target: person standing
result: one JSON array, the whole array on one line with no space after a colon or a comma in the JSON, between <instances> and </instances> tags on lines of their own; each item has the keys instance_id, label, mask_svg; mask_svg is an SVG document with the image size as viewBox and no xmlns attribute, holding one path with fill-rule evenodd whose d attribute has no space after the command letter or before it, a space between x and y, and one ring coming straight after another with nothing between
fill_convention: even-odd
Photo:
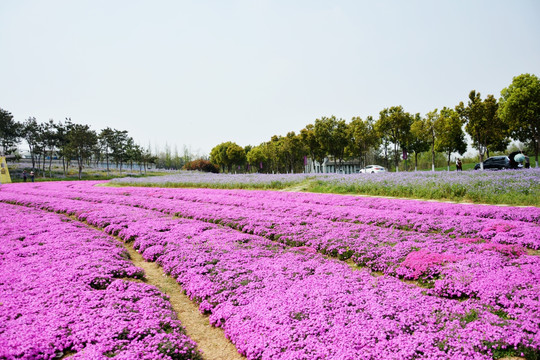
<instances>
[{"instance_id":1,"label":"person standing","mask_svg":"<svg viewBox=\"0 0 540 360\"><path fill-rule=\"evenodd\" d=\"M27 175L26 170L23 170L22 177L23 175L23 182L26 182L27 180Z\"/></svg>"},{"instance_id":2,"label":"person standing","mask_svg":"<svg viewBox=\"0 0 540 360\"><path fill-rule=\"evenodd\" d=\"M456 160L456 171L462 171L462 163L460 159L458 157Z\"/></svg>"},{"instance_id":3,"label":"person standing","mask_svg":"<svg viewBox=\"0 0 540 360\"><path fill-rule=\"evenodd\" d=\"M34 176L34 171L32 171L30 172L31 182L34 182L35 174Z\"/></svg>"}]
</instances>

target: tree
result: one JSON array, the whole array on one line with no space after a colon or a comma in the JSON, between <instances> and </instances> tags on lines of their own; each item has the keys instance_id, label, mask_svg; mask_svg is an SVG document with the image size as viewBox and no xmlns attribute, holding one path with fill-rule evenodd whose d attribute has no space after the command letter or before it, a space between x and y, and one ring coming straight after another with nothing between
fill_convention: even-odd
<instances>
[{"instance_id":1,"label":"tree","mask_svg":"<svg viewBox=\"0 0 540 360\"><path fill-rule=\"evenodd\" d=\"M15 151L21 135L21 125L15 121L11 113L1 108L0 109L0 154L9 154Z\"/></svg>"},{"instance_id":2,"label":"tree","mask_svg":"<svg viewBox=\"0 0 540 360\"><path fill-rule=\"evenodd\" d=\"M435 171L435 145L436 139L435 124L439 118L438 109L432 111L427 113L425 118L421 118L418 114L415 118L411 127L411 133L418 139L422 139L431 149L432 171ZM415 157L415 169L416 167L416 155Z\"/></svg>"},{"instance_id":3,"label":"tree","mask_svg":"<svg viewBox=\"0 0 540 360\"><path fill-rule=\"evenodd\" d=\"M123 130L124 131L114 130L112 138L111 147L112 153L111 153L113 161L116 163L117 167L119 167L120 173L122 173L122 168L123 164L127 159L126 150L128 146L128 142L130 138L127 131Z\"/></svg>"},{"instance_id":4,"label":"tree","mask_svg":"<svg viewBox=\"0 0 540 360\"><path fill-rule=\"evenodd\" d=\"M342 164L345 154L345 150L349 142L346 120L336 118L335 116L329 117L331 118L323 117L320 119L316 119L314 129L315 136L325 154L333 156L334 160L335 169L337 169L337 162L339 159L339 168L341 171Z\"/></svg>"},{"instance_id":5,"label":"tree","mask_svg":"<svg viewBox=\"0 0 540 360\"><path fill-rule=\"evenodd\" d=\"M475 147L478 151L482 171L483 169L483 160L487 149L487 145L490 131L489 128L490 125L487 121L484 110L485 108L483 101L481 99L481 95L474 90L472 90L469 95L469 100L466 108L462 102L456 107L456 111L466 123L465 129L472 139Z\"/></svg>"},{"instance_id":6,"label":"tree","mask_svg":"<svg viewBox=\"0 0 540 360\"><path fill-rule=\"evenodd\" d=\"M310 157L312 162L316 161L322 165L325 155L326 155L315 134L314 128L314 124L308 124L305 128L300 131L300 138L307 155Z\"/></svg>"},{"instance_id":7,"label":"tree","mask_svg":"<svg viewBox=\"0 0 540 360\"><path fill-rule=\"evenodd\" d=\"M403 110L402 106L396 106L384 109L380 113L380 117L376 124L378 131L386 136L389 141L393 143L394 147L394 164L397 172L398 171L399 155L398 149L400 148L405 151L407 150L405 147L407 140L410 135L410 129L413 119L411 115Z\"/></svg>"},{"instance_id":8,"label":"tree","mask_svg":"<svg viewBox=\"0 0 540 360\"><path fill-rule=\"evenodd\" d=\"M486 153L489 158L489 151L505 151L509 145L510 141L507 135L508 133L508 128L498 115L498 109L499 105L493 95L488 95L484 101L484 115L486 123L489 124L488 128L486 144Z\"/></svg>"},{"instance_id":9,"label":"tree","mask_svg":"<svg viewBox=\"0 0 540 360\"><path fill-rule=\"evenodd\" d=\"M246 157L248 163L258 171L256 172L262 172L264 164L268 161L267 157L266 157L264 149L263 150L264 145L254 146L247 154Z\"/></svg>"},{"instance_id":10,"label":"tree","mask_svg":"<svg viewBox=\"0 0 540 360\"><path fill-rule=\"evenodd\" d=\"M537 76L530 74L523 74L513 78L513 80L509 87L503 89L501 92L500 104L498 114L501 119L508 127L511 135L521 142L530 144L535 153L536 168L539 166L540 134L540 80Z\"/></svg>"},{"instance_id":11,"label":"tree","mask_svg":"<svg viewBox=\"0 0 540 360\"><path fill-rule=\"evenodd\" d=\"M98 138L98 143L104 156L106 161L106 165L107 175L109 175L110 168L109 167L109 161L112 151L114 144L114 136L117 131L108 127L100 131Z\"/></svg>"},{"instance_id":12,"label":"tree","mask_svg":"<svg viewBox=\"0 0 540 360\"><path fill-rule=\"evenodd\" d=\"M69 152L72 157L76 158L78 166L78 178L81 179L82 175L82 170L85 163L92 155L94 148L97 144L97 134L87 125L73 124L67 134L69 143Z\"/></svg>"},{"instance_id":13,"label":"tree","mask_svg":"<svg viewBox=\"0 0 540 360\"><path fill-rule=\"evenodd\" d=\"M370 115L365 121L358 117L353 117L348 126L348 135L350 142L348 148L349 152L360 160L360 167L365 167L367 163L365 159L369 150L372 148L377 146L379 142L379 138L374 128L373 118Z\"/></svg>"},{"instance_id":14,"label":"tree","mask_svg":"<svg viewBox=\"0 0 540 360\"><path fill-rule=\"evenodd\" d=\"M226 168L228 172L231 172L233 165L240 165L244 164L246 159L246 155L243 148L235 143L229 141L220 144L214 147L211 151L211 162L220 167L224 172Z\"/></svg>"},{"instance_id":15,"label":"tree","mask_svg":"<svg viewBox=\"0 0 540 360\"><path fill-rule=\"evenodd\" d=\"M305 151L300 136L295 134L295 132L289 132L285 137L281 138L281 146L282 156L284 160L284 164L285 172L289 173L300 172L303 170L304 163L303 158Z\"/></svg>"},{"instance_id":16,"label":"tree","mask_svg":"<svg viewBox=\"0 0 540 360\"><path fill-rule=\"evenodd\" d=\"M231 172L232 167L237 166L241 166L245 163L246 159L246 155L243 148L235 143L231 143L228 147L226 151L227 159L227 163L228 171Z\"/></svg>"},{"instance_id":17,"label":"tree","mask_svg":"<svg viewBox=\"0 0 540 360\"><path fill-rule=\"evenodd\" d=\"M68 147L69 149L69 139L67 135L72 125L71 118L66 118L64 125L60 122L54 125L56 133L57 139L56 143L58 156L62 159L63 172L64 178L67 174L67 168L69 165L69 157L67 156L69 152Z\"/></svg>"},{"instance_id":18,"label":"tree","mask_svg":"<svg viewBox=\"0 0 540 360\"><path fill-rule=\"evenodd\" d=\"M462 128L463 126L463 121L457 111L444 107L441 111L439 116L435 122L435 150L437 151L444 152L447 156L447 169L450 170L450 157L452 153L457 152L461 155L467 150L467 146Z\"/></svg>"},{"instance_id":19,"label":"tree","mask_svg":"<svg viewBox=\"0 0 540 360\"><path fill-rule=\"evenodd\" d=\"M35 171L36 159L36 150L38 146L38 142L40 133L40 127L37 122L35 117L30 117L22 123L22 136L28 144L32 163L32 170Z\"/></svg>"},{"instance_id":20,"label":"tree","mask_svg":"<svg viewBox=\"0 0 540 360\"><path fill-rule=\"evenodd\" d=\"M423 124L423 119L418 112L414 117L413 123L411 125L410 138L407 146L408 150L414 152L415 160L415 171L417 171L418 165L418 154L426 151L430 149L429 137L424 136L422 133L418 133L418 131L414 131L415 124ZM434 153L432 159L432 165L434 162ZM433 164L431 169L434 169Z\"/></svg>"}]
</instances>

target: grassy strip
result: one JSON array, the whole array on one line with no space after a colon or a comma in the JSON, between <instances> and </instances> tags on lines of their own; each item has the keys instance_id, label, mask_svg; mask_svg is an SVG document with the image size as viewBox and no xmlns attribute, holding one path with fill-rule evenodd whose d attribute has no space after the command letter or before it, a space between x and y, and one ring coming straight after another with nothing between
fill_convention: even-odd
<instances>
[{"instance_id":1,"label":"grassy strip","mask_svg":"<svg viewBox=\"0 0 540 360\"><path fill-rule=\"evenodd\" d=\"M409 184L396 184L395 182L383 183L361 182L353 184L341 184L317 180L309 183L306 190L310 192L325 193L350 194L394 197L463 202L528 206L540 206L540 189L537 187L525 192L517 190L516 191L510 190L503 193L491 192L482 188L481 183L477 186L467 186L462 184L440 183L435 183L431 186L416 186Z\"/></svg>"}]
</instances>

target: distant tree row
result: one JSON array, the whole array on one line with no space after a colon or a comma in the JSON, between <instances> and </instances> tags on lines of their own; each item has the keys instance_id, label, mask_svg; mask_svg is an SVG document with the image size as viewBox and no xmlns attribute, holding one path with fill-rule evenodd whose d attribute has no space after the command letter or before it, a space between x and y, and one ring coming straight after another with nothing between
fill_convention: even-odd
<instances>
[{"instance_id":1,"label":"distant tree row","mask_svg":"<svg viewBox=\"0 0 540 360\"><path fill-rule=\"evenodd\" d=\"M143 148L135 143L125 130L118 130L107 127L99 132L94 131L87 125L77 124L66 118L64 122L56 122L52 120L39 124L35 117L31 117L20 123L15 121L10 112L0 108L0 140L1 152L8 155L17 153L19 143L24 139L28 144L33 171L39 170L45 175L48 166L49 177L52 173L52 162L54 158L62 162L64 177L72 161L77 164L80 179L84 165L93 163L97 164L105 162L108 173L113 162L121 172L123 167L129 165L133 170L133 165L137 164L141 170L150 164L156 162L156 157L151 154L149 150Z\"/></svg>"},{"instance_id":2,"label":"distant tree row","mask_svg":"<svg viewBox=\"0 0 540 360\"><path fill-rule=\"evenodd\" d=\"M480 163L492 152L505 151L511 140L519 140L534 152L537 168L540 142L540 80L536 75L524 74L514 78L510 86L502 90L499 101L491 94L482 100L480 92L473 90L469 93L467 104L461 102L453 108L434 109L423 116L406 112L401 105L380 110L378 119L354 117L349 121L334 116L321 118L303 128L300 133L290 132L285 136L273 136L270 140L259 145L242 147L232 142L221 143L213 148L210 155L210 160L224 171L271 172L302 172L307 158L322 164L326 157L333 159L336 170L341 168L343 161L352 158L357 159L365 167L368 154L374 153L385 161L387 168L391 161L397 172L401 159L407 159L409 154L414 156L416 170L418 153L431 152L431 166L434 171L436 153L444 153L449 167L452 153L464 154L467 149L465 132L472 138L474 148L478 150Z\"/></svg>"}]
</instances>

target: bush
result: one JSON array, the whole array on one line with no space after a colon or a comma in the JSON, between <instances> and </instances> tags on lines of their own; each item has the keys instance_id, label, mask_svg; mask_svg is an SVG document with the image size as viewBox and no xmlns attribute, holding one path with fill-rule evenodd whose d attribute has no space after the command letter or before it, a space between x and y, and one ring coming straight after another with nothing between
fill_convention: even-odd
<instances>
[{"instance_id":1,"label":"bush","mask_svg":"<svg viewBox=\"0 0 540 360\"><path fill-rule=\"evenodd\" d=\"M219 167L207 160L201 159L196 159L198 160L191 161L186 163L183 167L184 170L189 170L191 171L196 170L205 172L218 173L219 171Z\"/></svg>"}]
</instances>

